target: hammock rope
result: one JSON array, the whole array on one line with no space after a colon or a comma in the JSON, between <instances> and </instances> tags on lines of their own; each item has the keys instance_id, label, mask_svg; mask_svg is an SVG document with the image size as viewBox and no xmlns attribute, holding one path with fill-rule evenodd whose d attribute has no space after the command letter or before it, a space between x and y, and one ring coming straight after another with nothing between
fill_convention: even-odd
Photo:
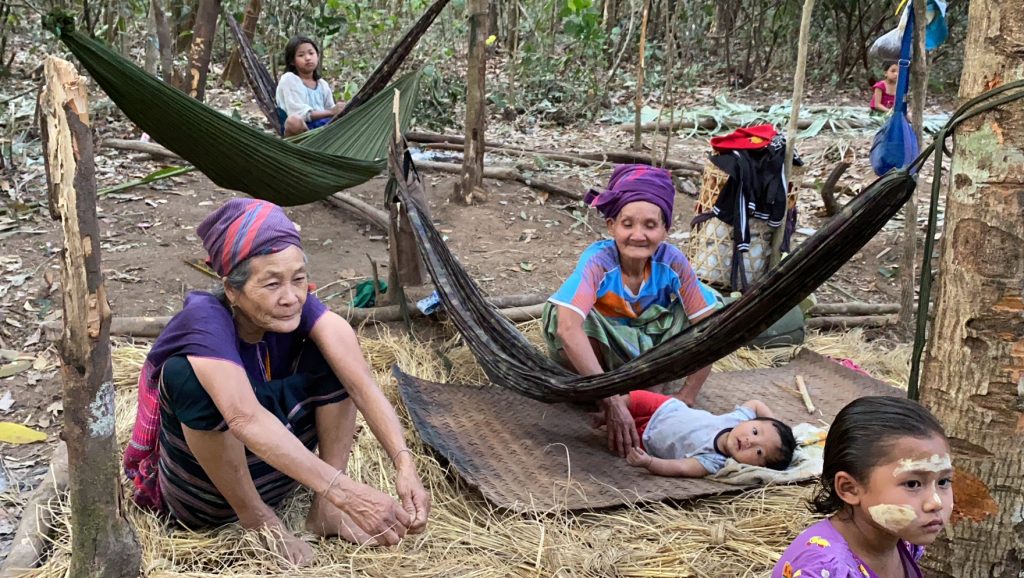
<instances>
[{"instance_id":1,"label":"hammock rope","mask_svg":"<svg viewBox=\"0 0 1024 578\"><path fill-rule=\"evenodd\" d=\"M398 89L401 99L400 129L408 129L418 90L419 72L409 73L341 119L292 141L286 141L237 121L201 103L150 75L103 44L65 26L55 27L61 39L118 107L137 125L161 144L191 163L219 186L238 191L285 206L305 204L325 198L338 191L358 185L377 175L385 168L388 144L394 132L393 91Z\"/></svg>"},{"instance_id":2,"label":"hammock rope","mask_svg":"<svg viewBox=\"0 0 1024 578\"><path fill-rule=\"evenodd\" d=\"M334 122L353 111L385 88L392 78L422 37L451 0L436 0L406 32L400 40L394 45L358 91L332 120ZM281 130L277 114L276 95L276 84L270 73L263 64L239 25L225 6L222 10L239 47L243 70L247 80L261 109L276 133L280 134Z\"/></svg>"},{"instance_id":3,"label":"hammock rope","mask_svg":"<svg viewBox=\"0 0 1024 578\"><path fill-rule=\"evenodd\" d=\"M1024 96L1024 91L993 100L996 95L1015 88L1023 82L996 89L962 107L940 132L940 137L906 169L894 169L871 184L778 266L729 306L619 368L594 376L578 376L534 349L507 319L485 300L479 288L465 272L415 198L423 186L404 141L393 143L389 167L403 208L408 215L422 255L448 314L491 382L542 402L590 401L683 377L731 353L751 340L826 281L880 230L910 197L917 183L914 174L934 150L940 161L946 135L967 118ZM933 184L933 212L937 202L938 178ZM927 317L926 313L919 317L919 328ZM926 308L927 296L923 291L921 299Z\"/></svg>"},{"instance_id":4,"label":"hammock rope","mask_svg":"<svg viewBox=\"0 0 1024 578\"><path fill-rule=\"evenodd\" d=\"M912 352L910 375L908 381L908 399L919 400L920 367L926 340L932 283L931 264L934 248L939 200L941 192L941 181L940 174L944 155L952 158L952 151L946 148L946 139L950 137L959 125L969 119L1024 97L1024 80L1009 83L990 90L970 100L957 109L943 128L937 132L932 143L908 168L912 173L918 171L927 160L929 154L933 155L933 165L937 174L933 175L927 228L923 251L914 342Z\"/></svg>"}]
</instances>

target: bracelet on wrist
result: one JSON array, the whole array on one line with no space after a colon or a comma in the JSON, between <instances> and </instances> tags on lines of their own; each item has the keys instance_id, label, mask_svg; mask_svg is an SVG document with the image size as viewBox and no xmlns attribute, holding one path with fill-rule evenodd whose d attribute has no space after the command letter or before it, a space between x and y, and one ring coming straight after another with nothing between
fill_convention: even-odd
<instances>
[{"instance_id":1,"label":"bracelet on wrist","mask_svg":"<svg viewBox=\"0 0 1024 578\"><path fill-rule=\"evenodd\" d=\"M339 469L334 475L331 479L329 483L322 492L320 492L321 497L326 498L326 495L335 484L339 478L343 473L343 471Z\"/></svg>"},{"instance_id":2,"label":"bracelet on wrist","mask_svg":"<svg viewBox=\"0 0 1024 578\"><path fill-rule=\"evenodd\" d=\"M403 448L397 452L391 458L392 463L394 464L400 455L404 453L408 453L412 458L414 456L409 448Z\"/></svg>"}]
</instances>

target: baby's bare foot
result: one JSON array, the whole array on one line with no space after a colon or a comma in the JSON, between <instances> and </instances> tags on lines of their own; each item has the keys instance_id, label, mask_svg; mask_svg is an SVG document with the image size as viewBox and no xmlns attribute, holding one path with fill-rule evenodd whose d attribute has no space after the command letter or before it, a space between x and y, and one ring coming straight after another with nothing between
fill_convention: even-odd
<instances>
[{"instance_id":1,"label":"baby's bare foot","mask_svg":"<svg viewBox=\"0 0 1024 578\"><path fill-rule=\"evenodd\" d=\"M316 497L313 501L306 522L307 531L325 537L337 537L358 545L378 545L377 539L362 530L351 520L349 516L327 501Z\"/></svg>"}]
</instances>

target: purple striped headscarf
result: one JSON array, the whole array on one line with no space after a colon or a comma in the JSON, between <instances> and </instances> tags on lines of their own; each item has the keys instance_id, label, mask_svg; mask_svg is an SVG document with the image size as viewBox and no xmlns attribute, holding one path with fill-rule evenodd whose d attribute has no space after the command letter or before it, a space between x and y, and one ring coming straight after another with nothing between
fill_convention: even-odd
<instances>
[{"instance_id":1,"label":"purple striped headscarf","mask_svg":"<svg viewBox=\"0 0 1024 578\"><path fill-rule=\"evenodd\" d=\"M585 196L585 203L597 209L603 217L614 220L626 205L633 202L642 201L652 203L660 208L667 226L671 226L675 192L670 173L664 169L638 164L618 165L613 172L606 190L601 192L592 189Z\"/></svg>"},{"instance_id":2,"label":"purple striped headscarf","mask_svg":"<svg viewBox=\"0 0 1024 578\"><path fill-rule=\"evenodd\" d=\"M270 202L254 199L232 199L207 217L196 229L209 255L208 262L220 277L227 276L237 265L248 257L274 253L293 245L301 249L301 240L297 228L280 207Z\"/></svg>"}]
</instances>

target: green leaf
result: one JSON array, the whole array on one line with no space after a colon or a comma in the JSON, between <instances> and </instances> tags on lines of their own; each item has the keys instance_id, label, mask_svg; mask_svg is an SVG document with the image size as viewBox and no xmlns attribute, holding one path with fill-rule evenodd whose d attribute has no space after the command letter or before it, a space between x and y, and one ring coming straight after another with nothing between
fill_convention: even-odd
<instances>
[{"instance_id":1,"label":"green leaf","mask_svg":"<svg viewBox=\"0 0 1024 578\"><path fill-rule=\"evenodd\" d=\"M798 138L809 138L817 136L825 125L829 122L829 118L825 116L820 117L815 119L809 127L798 134Z\"/></svg>"},{"instance_id":2,"label":"green leaf","mask_svg":"<svg viewBox=\"0 0 1024 578\"><path fill-rule=\"evenodd\" d=\"M32 367L32 360L18 360L11 363L0 366L0 378L7 378L22 372Z\"/></svg>"}]
</instances>

